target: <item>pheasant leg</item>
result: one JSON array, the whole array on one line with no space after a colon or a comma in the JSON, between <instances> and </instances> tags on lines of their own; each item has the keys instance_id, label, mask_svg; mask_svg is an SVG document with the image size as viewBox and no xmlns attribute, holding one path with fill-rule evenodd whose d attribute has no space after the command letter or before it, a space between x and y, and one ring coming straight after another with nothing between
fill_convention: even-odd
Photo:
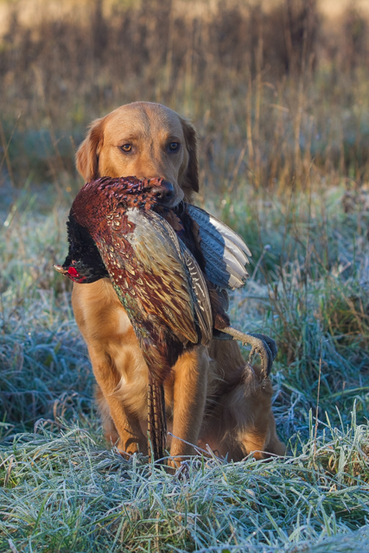
<instances>
[{"instance_id":1,"label":"pheasant leg","mask_svg":"<svg viewBox=\"0 0 369 553\"><path fill-rule=\"evenodd\" d=\"M277 347L275 341L269 337L262 334L254 333L247 334L237 330L230 326L222 329L220 331L230 335L234 338L233 339L241 341L245 345L249 344L252 347L251 354L258 353L261 359L261 373L264 379L269 375L272 365L277 353Z\"/></svg>"}]
</instances>

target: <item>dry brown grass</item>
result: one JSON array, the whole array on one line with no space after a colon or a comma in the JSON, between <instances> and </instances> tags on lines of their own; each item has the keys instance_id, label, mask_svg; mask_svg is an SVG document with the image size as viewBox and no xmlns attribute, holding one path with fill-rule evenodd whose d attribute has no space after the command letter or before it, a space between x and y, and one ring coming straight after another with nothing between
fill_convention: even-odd
<instances>
[{"instance_id":1,"label":"dry brown grass","mask_svg":"<svg viewBox=\"0 0 369 553\"><path fill-rule=\"evenodd\" d=\"M369 89L365 75L368 68L368 46L367 19L356 9L350 7L335 25L329 26L319 11L315 0L280 0L264 11L255 4L238 1L200 3L201 11L188 9L184 17L183 4L177 0L112 3L94 0L79 6L85 17L77 17L72 8L56 18L41 9L32 27L22 22L19 4L11 4L12 14L0 45L0 80L4 85L0 103L4 133L2 145L5 152L10 141L8 157L4 156L3 165L16 185L32 174L33 180L52 180L63 187L73 173L73 152L89 121L121 104L139 99L161 102L192 118L200 133L202 180L216 189L231 190L246 183L282 191L291 186L307 187L312 179L321 186L327 178L335 184L345 177L350 185L359 186L367 180L369 168Z\"/></svg>"}]
</instances>

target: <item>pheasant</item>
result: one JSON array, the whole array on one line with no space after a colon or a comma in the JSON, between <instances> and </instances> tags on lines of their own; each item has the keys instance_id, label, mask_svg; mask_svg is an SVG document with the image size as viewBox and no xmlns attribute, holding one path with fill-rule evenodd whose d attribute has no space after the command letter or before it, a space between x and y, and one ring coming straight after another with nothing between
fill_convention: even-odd
<instances>
[{"instance_id":1,"label":"pheasant","mask_svg":"<svg viewBox=\"0 0 369 553\"><path fill-rule=\"evenodd\" d=\"M227 314L228 298L225 289L239 287L244 284L248 274L245 268L250 251L240 237L225 225L201 209L183 202L175 209L166 208L161 202L166 182L160 179L139 180L133 177L115 179L104 177L84 185L73 202L67 224L68 230L69 252L63 265L54 265L55 269L77 283L90 283L102 278L109 277L133 327L149 370L148 413L149 451L155 461L163 458L166 439L166 426L164 392L164 382L178 358L184 351L198 344L208 345L212 338L237 339L252 346L261 356L263 374L269 374L276 352L274 340L260 334L244 334L232 328Z\"/></svg>"}]
</instances>

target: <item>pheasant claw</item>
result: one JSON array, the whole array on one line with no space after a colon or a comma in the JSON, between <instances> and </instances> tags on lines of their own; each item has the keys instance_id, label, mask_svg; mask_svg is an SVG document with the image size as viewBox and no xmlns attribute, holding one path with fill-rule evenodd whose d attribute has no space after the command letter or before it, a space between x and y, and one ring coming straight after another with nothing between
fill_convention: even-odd
<instances>
[{"instance_id":1,"label":"pheasant claw","mask_svg":"<svg viewBox=\"0 0 369 553\"><path fill-rule=\"evenodd\" d=\"M241 341L245 345L251 345L252 349L251 348L250 358L255 353L259 353L261 360L261 375L264 380L270 373L272 365L278 350L275 341L266 335L257 333L244 333L237 330L232 327L225 327L221 331L232 336L233 339Z\"/></svg>"}]
</instances>

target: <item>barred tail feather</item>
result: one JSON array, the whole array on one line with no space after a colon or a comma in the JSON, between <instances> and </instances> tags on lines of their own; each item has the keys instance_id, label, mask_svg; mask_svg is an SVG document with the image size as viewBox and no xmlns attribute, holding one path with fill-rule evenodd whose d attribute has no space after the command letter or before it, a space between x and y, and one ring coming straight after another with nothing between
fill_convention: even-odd
<instances>
[{"instance_id":1,"label":"barred tail feather","mask_svg":"<svg viewBox=\"0 0 369 553\"><path fill-rule=\"evenodd\" d=\"M148 432L149 442L148 447L150 460L156 461L164 459L165 454L167 428L165 406L164 388L162 384L159 384L153 376L149 373L148 402Z\"/></svg>"}]
</instances>

